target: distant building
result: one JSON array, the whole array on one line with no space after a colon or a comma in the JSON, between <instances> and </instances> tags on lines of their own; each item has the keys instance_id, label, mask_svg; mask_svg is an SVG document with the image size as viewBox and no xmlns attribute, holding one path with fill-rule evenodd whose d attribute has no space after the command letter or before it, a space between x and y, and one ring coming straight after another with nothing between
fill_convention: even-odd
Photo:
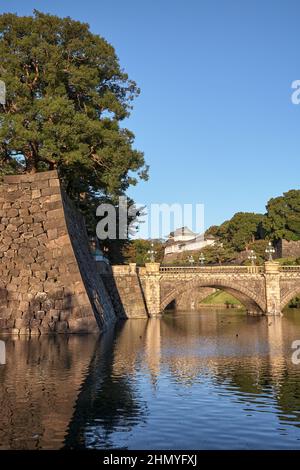
<instances>
[{"instance_id":1,"label":"distant building","mask_svg":"<svg viewBox=\"0 0 300 470\"><path fill-rule=\"evenodd\" d=\"M202 234L196 234L187 227L181 227L170 233L167 240L164 253L166 257L172 255L181 253L185 251L198 251L202 249L215 243L215 238L212 236L205 236Z\"/></svg>"}]
</instances>

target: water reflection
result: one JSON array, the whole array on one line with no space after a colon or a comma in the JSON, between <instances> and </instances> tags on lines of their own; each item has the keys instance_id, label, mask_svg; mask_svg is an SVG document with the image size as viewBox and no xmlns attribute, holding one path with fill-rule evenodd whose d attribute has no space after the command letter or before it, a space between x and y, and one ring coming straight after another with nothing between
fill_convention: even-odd
<instances>
[{"instance_id":1,"label":"water reflection","mask_svg":"<svg viewBox=\"0 0 300 470\"><path fill-rule=\"evenodd\" d=\"M115 361L115 350L119 341L120 327L115 332L111 331L104 335L98 343L90 364L86 379L82 385L76 404L75 411L71 421L65 441L65 448L89 448L99 447L103 448L114 447L112 437L118 435L118 447L122 447L122 433L130 433L131 429L143 420L146 409L146 405L138 394L131 379L134 361L131 355L132 351L128 351L128 362L125 368L127 354Z\"/></svg>"},{"instance_id":2,"label":"water reflection","mask_svg":"<svg viewBox=\"0 0 300 470\"><path fill-rule=\"evenodd\" d=\"M0 449L24 449L57 448L62 447L64 436L73 413L73 409L79 388L85 374L95 347L96 341L95 336L86 337L76 336L62 337L45 337L28 339L22 338L4 338L6 345L6 356L7 364L0 367Z\"/></svg>"},{"instance_id":3,"label":"water reflection","mask_svg":"<svg viewBox=\"0 0 300 470\"><path fill-rule=\"evenodd\" d=\"M1 405L0 428L0 448L170 448L191 449L252 448L300 448L300 367L291 363L291 343L300 337L300 311L291 311L283 319L248 317L242 312L226 310L179 315L169 314L160 319L128 321L98 339L93 336L61 338L6 339L8 364L0 367L0 395Z\"/></svg>"}]
</instances>

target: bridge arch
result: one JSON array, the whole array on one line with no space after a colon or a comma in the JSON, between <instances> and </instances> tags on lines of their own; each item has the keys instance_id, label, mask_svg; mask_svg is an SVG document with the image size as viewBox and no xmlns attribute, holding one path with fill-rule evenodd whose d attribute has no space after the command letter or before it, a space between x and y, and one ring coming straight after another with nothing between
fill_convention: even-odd
<instances>
[{"instance_id":1,"label":"bridge arch","mask_svg":"<svg viewBox=\"0 0 300 470\"><path fill-rule=\"evenodd\" d=\"M170 290L167 294L165 294L161 300L161 311L163 312L168 305L180 295L187 290L193 290L196 288L206 287L218 289L228 292L241 302L249 313L258 314L262 314L265 310L265 302L257 296L256 292L252 292L248 287L238 282L228 281L225 279L198 280L183 281Z\"/></svg>"},{"instance_id":2,"label":"bridge arch","mask_svg":"<svg viewBox=\"0 0 300 470\"><path fill-rule=\"evenodd\" d=\"M201 302L210 295L216 292L216 290L212 288L206 287L197 287L193 289L188 289L177 295L174 301L176 310L183 311L197 310Z\"/></svg>"},{"instance_id":3,"label":"bridge arch","mask_svg":"<svg viewBox=\"0 0 300 470\"><path fill-rule=\"evenodd\" d=\"M281 311L283 311L286 306L287 308L287 306L292 299L299 296L300 298L300 286L296 286L298 287L294 287L286 292L282 297L281 300Z\"/></svg>"}]
</instances>

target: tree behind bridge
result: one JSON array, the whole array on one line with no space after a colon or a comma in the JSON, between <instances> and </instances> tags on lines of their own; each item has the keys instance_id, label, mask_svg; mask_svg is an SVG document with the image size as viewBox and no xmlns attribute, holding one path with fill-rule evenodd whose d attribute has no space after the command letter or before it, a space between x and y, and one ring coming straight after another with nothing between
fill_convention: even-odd
<instances>
[{"instance_id":1,"label":"tree behind bridge","mask_svg":"<svg viewBox=\"0 0 300 470\"><path fill-rule=\"evenodd\" d=\"M282 238L291 241L291 240L295 241L300 240L300 190L290 190L281 196L270 199L267 205L267 217L263 219L262 227L266 234L269 238L277 240Z\"/></svg>"}]
</instances>

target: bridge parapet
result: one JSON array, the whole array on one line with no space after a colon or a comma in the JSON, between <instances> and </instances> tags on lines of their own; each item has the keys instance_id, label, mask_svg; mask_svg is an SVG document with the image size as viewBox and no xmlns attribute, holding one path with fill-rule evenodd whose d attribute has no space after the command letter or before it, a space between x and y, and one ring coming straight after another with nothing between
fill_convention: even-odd
<instances>
[{"instance_id":1,"label":"bridge parapet","mask_svg":"<svg viewBox=\"0 0 300 470\"><path fill-rule=\"evenodd\" d=\"M127 265L116 265L112 266L112 268L113 274L118 276L121 275L131 275L129 274L135 275L137 271L136 264L137 263L131 263Z\"/></svg>"},{"instance_id":2,"label":"bridge parapet","mask_svg":"<svg viewBox=\"0 0 300 470\"><path fill-rule=\"evenodd\" d=\"M262 266L253 265L245 266L236 265L204 266L160 266L159 272L164 273L178 273L182 272L209 273L253 273L253 274L269 272L291 272L300 273L300 265L291 265L281 266L275 262L267 262Z\"/></svg>"},{"instance_id":3,"label":"bridge parapet","mask_svg":"<svg viewBox=\"0 0 300 470\"><path fill-rule=\"evenodd\" d=\"M229 274L236 273L240 274L245 273L264 273L264 266L235 266L160 266L159 272L164 273L179 273L177 274L184 273L208 273Z\"/></svg>"},{"instance_id":4,"label":"bridge parapet","mask_svg":"<svg viewBox=\"0 0 300 470\"><path fill-rule=\"evenodd\" d=\"M298 265L294 266L292 265L289 265L285 266L281 266L280 269L281 272L295 272L300 274L300 266Z\"/></svg>"}]
</instances>

